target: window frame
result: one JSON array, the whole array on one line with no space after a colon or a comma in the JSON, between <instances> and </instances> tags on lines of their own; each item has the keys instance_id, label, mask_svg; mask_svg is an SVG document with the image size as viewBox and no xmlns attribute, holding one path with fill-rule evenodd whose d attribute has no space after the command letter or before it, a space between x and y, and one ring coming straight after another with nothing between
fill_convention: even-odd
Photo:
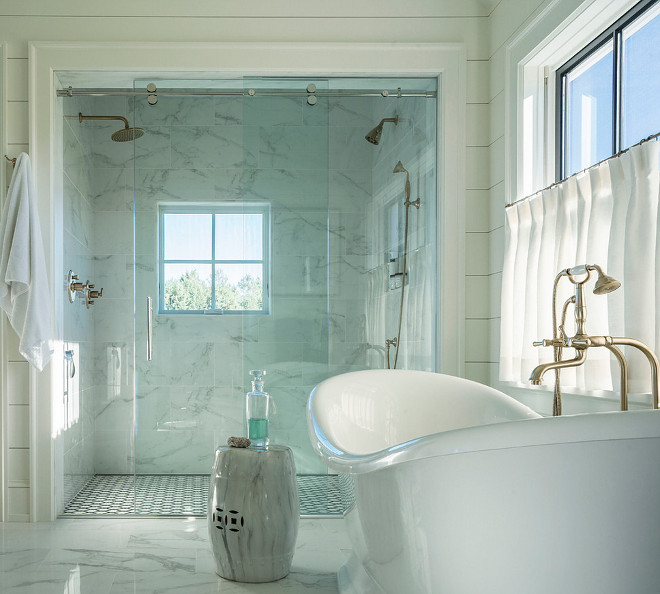
<instances>
[{"instance_id":1,"label":"window frame","mask_svg":"<svg viewBox=\"0 0 660 594\"><path fill-rule=\"evenodd\" d=\"M612 42L613 61L612 84L612 150L611 157L627 147L623 147L621 137L621 105L623 77L623 30L650 10L657 4L659 0L642 0L631 8L563 64L555 72L555 181L559 182L567 177L566 168L566 148L565 144L567 123L566 112L566 79L569 73L589 59L607 43Z\"/></svg>"},{"instance_id":2,"label":"window frame","mask_svg":"<svg viewBox=\"0 0 660 594\"><path fill-rule=\"evenodd\" d=\"M271 216L269 203L242 203L223 202L219 203L190 203L185 205L166 203L158 203L158 313L165 315L187 315L191 314L204 315L268 315L270 311L270 222ZM211 266L212 290L212 305L215 305L216 291L215 278L216 264L262 264L262 310L230 310L215 308L204 310L181 310L165 309L165 276L164 272L165 264L203 264ZM211 258L207 260L198 259L166 260L164 256L165 237L164 232L164 218L165 214L211 214ZM216 259L215 233L216 229L216 215L224 214L262 214L262 256L261 260L253 259Z\"/></svg>"}]
</instances>

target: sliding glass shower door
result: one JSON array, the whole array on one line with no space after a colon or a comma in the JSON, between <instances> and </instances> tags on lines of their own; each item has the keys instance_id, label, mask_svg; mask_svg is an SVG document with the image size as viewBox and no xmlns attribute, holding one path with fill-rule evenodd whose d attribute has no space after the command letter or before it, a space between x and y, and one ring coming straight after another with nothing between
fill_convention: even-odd
<instances>
[{"instance_id":1,"label":"sliding glass shower door","mask_svg":"<svg viewBox=\"0 0 660 594\"><path fill-rule=\"evenodd\" d=\"M320 105L312 112L304 97L281 94L298 81L252 80L218 81L157 81L152 103L141 97L135 101L135 125L146 133L135 141L135 317L136 321L135 440L136 508L137 513L200 513L207 502L203 485L212 465L215 448L231 436L244 434L244 396L249 387L249 369L266 369L266 387L277 402L271 423L271 440L293 447L299 472L322 470L311 452L305 426L305 404L312 380L307 369L327 366L328 308L327 272L328 242L328 157L327 111ZM182 492L182 509L141 509L140 488L154 490L157 483ZM135 89L144 90L152 80L136 81Z\"/></svg>"}]
</instances>

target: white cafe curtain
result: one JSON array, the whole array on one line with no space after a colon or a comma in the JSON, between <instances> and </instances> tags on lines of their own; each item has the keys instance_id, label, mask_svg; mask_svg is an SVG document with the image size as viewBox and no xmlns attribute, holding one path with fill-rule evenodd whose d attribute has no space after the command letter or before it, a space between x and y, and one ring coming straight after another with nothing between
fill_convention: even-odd
<instances>
[{"instance_id":1,"label":"white cafe curtain","mask_svg":"<svg viewBox=\"0 0 660 594\"><path fill-rule=\"evenodd\" d=\"M587 322L586 330L589 335L625 336L641 340L655 351L660 342L660 291L656 286L656 279L660 278L660 247L658 222L660 142L647 142L632 148L625 153L568 179L556 186L509 206L506 211L505 230L506 243L503 273L500 360L500 380L529 385L528 378L536 365L552 360L552 347L532 347L532 341L552 337L552 287L556 275L560 270L583 264L599 264L607 274L621 281L622 287L607 295L594 295L592 291L596 276L594 272L586 287ZM618 385L618 365L606 348L589 349L586 365L562 371L562 386L582 390L609 390ZM648 365L642 355L625 350L630 366L630 392L650 391ZM557 318L559 323L562 305L575 292L572 284L565 278L560 281L557 299ZM575 332L572 305L568 311L566 330L571 335ZM573 357L573 349L565 349L563 358ZM553 375L548 375L544 383L552 384Z\"/></svg>"}]
</instances>

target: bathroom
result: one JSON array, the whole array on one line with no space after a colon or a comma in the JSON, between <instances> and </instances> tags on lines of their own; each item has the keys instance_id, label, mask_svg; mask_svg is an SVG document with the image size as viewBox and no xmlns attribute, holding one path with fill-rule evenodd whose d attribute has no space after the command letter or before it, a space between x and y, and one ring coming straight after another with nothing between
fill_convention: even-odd
<instances>
[{"instance_id":1,"label":"bathroom","mask_svg":"<svg viewBox=\"0 0 660 594\"><path fill-rule=\"evenodd\" d=\"M387 270L385 259L368 241L386 242L385 210L370 210L404 197L404 176L392 172L398 160L411 172L412 200L421 199L420 209L410 209L412 249L427 245L424 295L410 284L402 335L424 342L417 351L402 343L398 367L447 372L504 390L544 415L552 413L552 394L546 389L502 386L499 379L502 275L505 245L505 205L524 193L511 189L519 174L516 122L523 112L516 100L516 64L565 21L584 28L584 45L636 3L632 2L433 2L420 0L401 5L393 2L314 6L298 1L279 8L261 2L245 6L146 2L137 7L122 2L102 8L61 2L56 14L45 3L26 9L18 4L2 8L2 152L13 158L26 151L32 159L38 189L86 171L108 169L91 180L96 203L85 201L70 212L81 220L66 219L57 202L67 196L65 191L40 205L44 244L63 248L48 254L53 270L72 271L104 290L85 322L87 310L78 298L70 305L63 286L52 305L63 334L73 328L70 342L76 379L91 364L106 383L78 387L106 402L93 432L68 441L67 430L52 438L82 411L62 407L62 418L44 416L38 395L51 393L73 370L65 358L51 375L34 373L18 352L7 322L3 328L3 553L20 541L23 553L4 567L26 566L54 591L147 591L146 578L161 570L182 591L217 591L200 520L65 519L50 523L85 476L90 450L107 473L175 473L194 461L191 475L209 471L204 457L229 436L242 433L243 395L249 387L249 369L266 368L266 385L278 405L272 438L292 446L298 471L311 476L329 472L310 447L303 411L309 391L324 378L356 369L386 367L385 340L396 336L399 291L379 312L370 305L365 274L377 257L380 271ZM268 114L241 109L241 118L283 118L271 128L290 128L290 103L296 103L296 123L323 128L312 150L293 145L288 157L321 163L307 179L266 181L284 186L277 207L296 209L303 247L276 245L288 251L281 273L304 281L281 287L272 327L255 330L248 316L207 316L202 325L225 326L225 335L197 341L198 329L167 317L189 335L164 337L150 280L134 284L127 251L106 251L103 244L132 243L132 207L154 202L143 170L154 166L165 179L161 141L176 118L189 127L237 125L217 118L236 116L229 106L218 114L214 106L223 98L189 98L200 105L199 112L179 110L165 94L151 107L132 97L55 97L55 88L143 89L153 81L161 90L293 88L303 94L295 100L278 98ZM334 576L351 546L336 519L302 520L290 590L336 591ZM322 93L334 89L404 90L421 87L438 93L436 99L351 97L335 110ZM167 412L151 405L150 394L173 392L170 383L200 363L210 380L187 389L185 403L170 398ZM129 550L145 572L121 575L119 562L86 563L79 549ZM148 132L135 142L113 143L110 138L121 122L78 122L78 115L121 115ZM157 386L145 384L146 321L143 301L154 297L154 365L161 365ZM615 410L616 396L592 398L564 393L565 412ZM403 109L399 124L386 123L378 147L365 142L364 135L407 100L419 107ZM414 135L412 119L431 145L426 169L403 136ZM58 138L70 138L82 164L64 163L54 147ZM12 591L40 591L3 567L3 586ZM232 407L208 411L209 392L229 393ZM146 558L164 544L172 550L165 568ZM66 236L72 246L89 242L71 265L65 262ZM187 156L187 170L203 169L203 151ZM163 468L155 465L154 450L172 446ZM136 240L158 245L136 221ZM0 172L3 189L8 186L13 169L7 163ZM306 103L308 84L316 84L317 105ZM268 154L274 169L297 168ZM235 141L248 152L247 125ZM133 441L133 421L150 426ZM135 278L156 263L147 254ZM180 179L175 192L194 188L190 180ZM174 340L195 344L194 351L181 351ZM272 348L284 334L289 351ZM109 265L97 276L95 264L103 257ZM645 407L648 400L631 398L632 407ZM97 530L107 534L107 542L95 540ZM347 135L339 142L333 123ZM183 458L179 438L192 458ZM139 166L138 159L152 159L152 165ZM253 202L261 199L255 180ZM136 521L145 534L132 533ZM224 190L237 190L227 178ZM169 360L157 362L166 348ZM378 314L375 328L366 322ZM276 262L269 267L275 283Z\"/></svg>"}]
</instances>

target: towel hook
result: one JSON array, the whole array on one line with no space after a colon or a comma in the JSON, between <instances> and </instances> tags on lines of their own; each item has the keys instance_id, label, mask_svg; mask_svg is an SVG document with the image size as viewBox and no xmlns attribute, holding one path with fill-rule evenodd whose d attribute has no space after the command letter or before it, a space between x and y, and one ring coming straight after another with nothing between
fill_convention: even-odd
<instances>
[{"instance_id":1,"label":"towel hook","mask_svg":"<svg viewBox=\"0 0 660 594\"><path fill-rule=\"evenodd\" d=\"M16 157L12 158L9 157L5 154L4 156L6 160L12 164L12 167L15 167L17 159Z\"/></svg>"}]
</instances>

